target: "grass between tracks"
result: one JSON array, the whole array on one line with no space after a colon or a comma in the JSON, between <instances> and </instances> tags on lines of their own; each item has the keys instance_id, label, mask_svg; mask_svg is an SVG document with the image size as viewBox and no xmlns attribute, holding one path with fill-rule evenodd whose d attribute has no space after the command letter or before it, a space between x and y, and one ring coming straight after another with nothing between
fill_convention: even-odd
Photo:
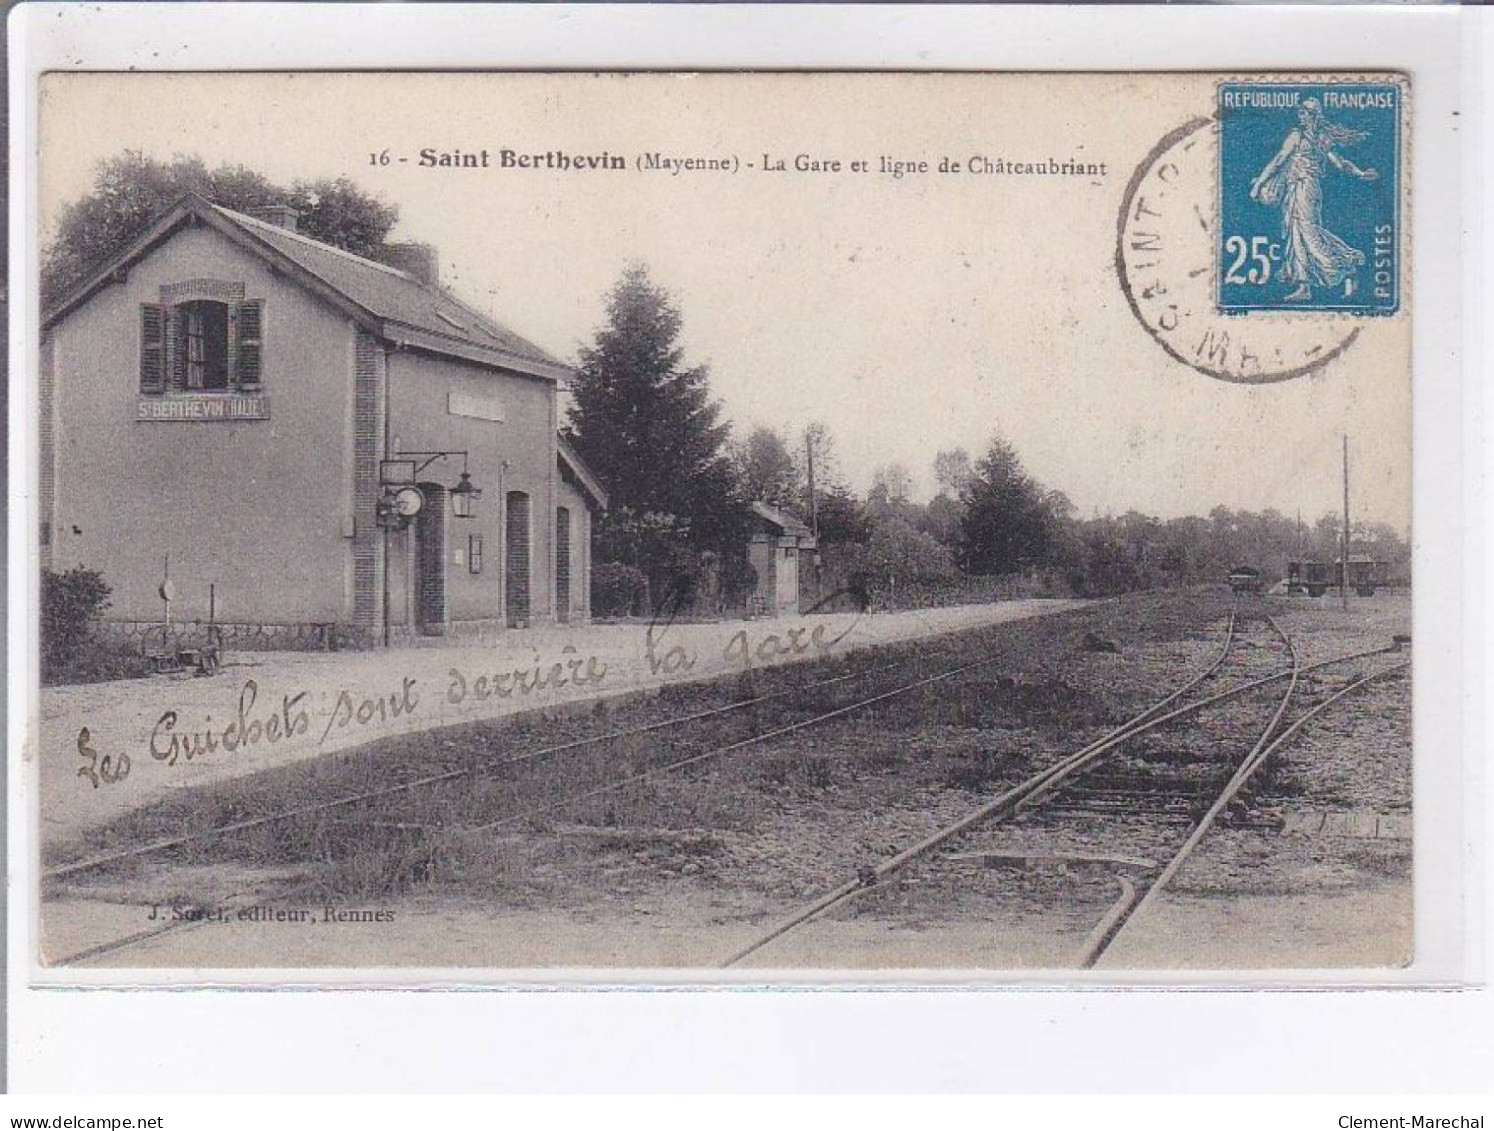
<instances>
[{"instance_id":1,"label":"grass between tracks","mask_svg":"<svg viewBox=\"0 0 1494 1131\"><path fill-rule=\"evenodd\" d=\"M66 881L68 890L204 907L252 889L271 893L282 884L326 900L378 899L419 892L468 896L501 906L582 907L613 898L646 903L661 887L805 895L916 839L1132 714L1203 666L1216 648L1232 599L1222 591L1137 596L1062 614L664 690L559 713L536 713L378 741L353 751L175 795L96 831L48 864L375 790L448 770L473 771L444 784L296 817L131 861ZM569 804L564 799L978 660L990 663L812 728ZM518 763L510 760L532 751L766 695L780 697L705 720ZM895 664L896 668L803 691L808 684ZM1095 651L1095 638L1117 651Z\"/></svg>"}]
</instances>

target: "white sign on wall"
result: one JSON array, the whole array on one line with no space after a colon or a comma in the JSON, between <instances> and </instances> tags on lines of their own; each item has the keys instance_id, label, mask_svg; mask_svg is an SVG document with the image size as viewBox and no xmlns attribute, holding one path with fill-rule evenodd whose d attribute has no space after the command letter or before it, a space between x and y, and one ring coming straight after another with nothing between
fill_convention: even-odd
<instances>
[{"instance_id":1,"label":"white sign on wall","mask_svg":"<svg viewBox=\"0 0 1494 1131\"><path fill-rule=\"evenodd\" d=\"M470 394L453 391L448 394L448 414L498 422L503 422L505 418L503 402L496 398L475 396Z\"/></svg>"},{"instance_id":2,"label":"white sign on wall","mask_svg":"<svg viewBox=\"0 0 1494 1131\"><path fill-rule=\"evenodd\" d=\"M143 421L258 420L269 418L269 400L266 394L213 394L166 396L151 396L143 395L138 398L137 419Z\"/></svg>"}]
</instances>

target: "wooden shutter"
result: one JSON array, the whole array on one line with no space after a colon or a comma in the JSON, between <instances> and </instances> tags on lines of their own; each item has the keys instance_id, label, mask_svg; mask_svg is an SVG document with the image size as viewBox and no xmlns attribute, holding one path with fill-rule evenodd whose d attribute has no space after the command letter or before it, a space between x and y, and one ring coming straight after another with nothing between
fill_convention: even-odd
<instances>
[{"instance_id":1,"label":"wooden shutter","mask_svg":"<svg viewBox=\"0 0 1494 1131\"><path fill-rule=\"evenodd\" d=\"M237 310L235 365L235 383L242 389L256 389L262 384L262 356L263 302L258 300L239 303Z\"/></svg>"},{"instance_id":2,"label":"wooden shutter","mask_svg":"<svg viewBox=\"0 0 1494 1131\"><path fill-rule=\"evenodd\" d=\"M140 389L142 393L160 393L164 391L166 378L166 312L160 304L146 303L141 305Z\"/></svg>"}]
</instances>

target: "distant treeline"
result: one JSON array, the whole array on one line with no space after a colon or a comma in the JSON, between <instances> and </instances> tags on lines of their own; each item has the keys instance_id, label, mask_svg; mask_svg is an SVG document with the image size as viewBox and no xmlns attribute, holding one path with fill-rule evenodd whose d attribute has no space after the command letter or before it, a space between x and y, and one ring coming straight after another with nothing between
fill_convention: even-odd
<instances>
[{"instance_id":1,"label":"distant treeline","mask_svg":"<svg viewBox=\"0 0 1494 1131\"><path fill-rule=\"evenodd\" d=\"M761 500L816 527L821 557L801 563L801 604L808 608L827 595L882 607L909 607L1020 595L1107 595L1161 587L1223 581L1233 565L1250 565L1276 581L1292 559L1333 560L1341 552L1339 519L1329 514L1306 523L1274 511L1238 512L1219 506L1206 515L1163 520L1137 512L1081 519L1069 498L1030 477L1013 446L997 434L977 459L960 447L937 452L932 469L938 492L927 504L912 501L913 474L895 462L879 468L864 495L849 488L838 466L834 438L820 422L790 434L760 426L738 436L711 397L707 366L687 364L680 342L683 314L642 265L632 265L607 297L607 320L581 354L566 424L566 436L605 484L612 502L597 522L593 600L598 615L639 615L661 605L707 615L742 609L753 590L755 575L746 560L747 540L758 526L750 505ZM1350 551L1386 561L1392 582L1409 576L1409 547L1389 526L1369 525L1355 529Z\"/></svg>"}]
</instances>

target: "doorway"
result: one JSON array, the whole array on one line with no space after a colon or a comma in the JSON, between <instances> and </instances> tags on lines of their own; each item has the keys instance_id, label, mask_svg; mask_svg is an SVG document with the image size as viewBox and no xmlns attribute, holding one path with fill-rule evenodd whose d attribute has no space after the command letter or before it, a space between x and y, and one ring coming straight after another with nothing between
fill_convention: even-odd
<instances>
[{"instance_id":1,"label":"doorway","mask_svg":"<svg viewBox=\"0 0 1494 1131\"><path fill-rule=\"evenodd\" d=\"M558 507L556 513L556 600L557 618L562 623L568 623L570 619L571 596L570 591L571 564L570 557L570 513L567 507Z\"/></svg>"},{"instance_id":2,"label":"doorway","mask_svg":"<svg viewBox=\"0 0 1494 1131\"><path fill-rule=\"evenodd\" d=\"M525 492L511 491L506 496L505 537L506 607L508 627L528 628L531 620L531 571L530 498Z\"/></svg>"},{"instance_id":3,"label":"doorway","mask_svg":"<svg viewBox=\"0 0 1494 1131\"><path fill-rule=\"evenodd\" d=\"M447 492L440 484L424 483L419 485L425 500L413 526L414 537L413 558L414 607L417 630L424 635L444 635L447 626L446 575L446 514Z\"/></svg>"}]
</instances>

